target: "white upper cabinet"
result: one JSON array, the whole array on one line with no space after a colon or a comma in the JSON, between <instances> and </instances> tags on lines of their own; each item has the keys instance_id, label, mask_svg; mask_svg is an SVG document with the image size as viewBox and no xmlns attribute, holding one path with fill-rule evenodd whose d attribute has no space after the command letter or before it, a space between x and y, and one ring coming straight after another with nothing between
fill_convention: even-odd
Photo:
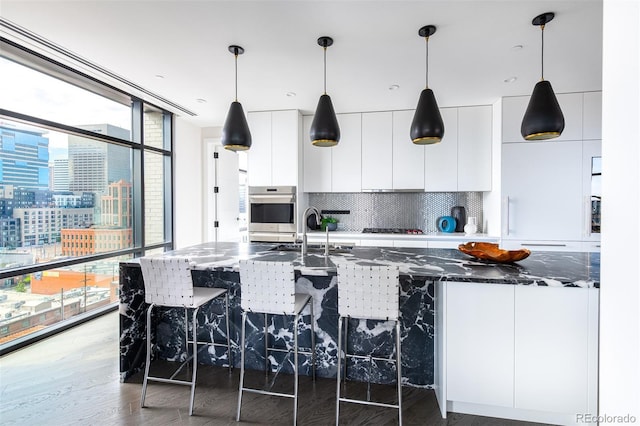
<instances>
[{"instance_id":1,"label":"white upper cabinet","mask_svg":"<svg viewBox=\"0 0 640 426\"><path fill-rule=\"evenodd\" d=\"M492 187L492 119L493 111L491 106L458 107L458 146L457 171L458 175L457 186L457 191L490 191Z\"/></svg>"},{"instance_id":2,"label":"white upper cabinet","mask_svg":"<svg viewBox=\"0 0 640 426\"><path fill-rule=\"evenodd\" d=\"M248 185L253 186L267 186L271 185L271 157L272 153L271 146L271 112L248 112L247 119L252 138L252 145L247 154L247 177Z\"/></svg>"},{"instance_id":3,"label":"white upper cabinet","mask_svg":"<svg viewBox=\"0 0 640 426\"><path fill-rule=\"evenodd\" d=\"M361 183L361 150L362 122L360 113L355 113L351 114L338 114L337 117L341 133L339 144L331 148L323 148L331 152L331 192L360 192L362 188Z\"/></svg>"},{"instance_id":4,"label":"white upper cabinet","mask_svg":"<svg viewBox=\"0 0 640 426\"><path fill-rule=\"evenodd\" d=\"M600 140L602 137L602 92L585 92L584 97L583 126L583 139L588 140Z\"/></svg>"},{"instance_id":5,"label":"white upper cabinet","mask_svg":"<svg viewBox=\"0 0 640 426\"><path fill-rule=\"evenodd\" d=\"M276 111L272 112L272 149L271 153L272 177L272 181L271 185L298 185L298 169L299 147L300 115L297 110L287 110L285 111Z\"/></svg>"},{"instance_id":6,"label":"white upper cabinet","mask_svg":"<svg viewBox=\"0 0 640 426\"><path fill-rule=\"evenodd\" d=\"M583 93L567 93L565 94L556 94L557 99L563 113L565 121L565 128L561 135L553 140L557 141L564 140L583 140ZM522 120L528 104L530 96L521 96L517 97L504 97L502 106L503 114L502 139L504 143L513 142L525 142L520 131Z\"/></svg>"},{"instance_id":7,"label":"white upper cabinet","mask_svg":"<svg viewBox=\"0 0 640 426\"><path fill-rule=\"evenodd\" d=\"M389 190L393 188L392 169L392 112L362 113L362 190Z\"/></svg>"},{"instance_id":8,"label":"white upper cabinet","mask_svg":"<svg viewBox=\"0 0 640 426\"><path fill-rule=\"evenodd\" d=\"M410 137L410 129L415 110L404 110L402 111L393 111L392 126L392 181L393 189L411 189L424 190L424 146L414 144Z\"/></svg>"},{"instance_id":9,"label":"white upper cabinet","mask_svg":"<svg viewBox=\"0 0 640 426\"><path fill-rule=\"evenodd\" d=\"M458 185L458 108L441 108L440 111L444 124L444 136L440 143L428 145L424 146L424 161L425 165L424 182L425 191L430 192L434 192L457 191Z\"/></svg>"},{"instance_id":10,"label":"white upper cabinet","mask_svg":"<svg viewBox=\"0 0 640 426\"><path fill-rule=\"evenodd\" d=\"M300 113L296 110L281 111L249 112L247 118L252 137L252 145L247 154L248 164L247 177L249 186L298 185L299 141Z\"/></svg>"},{"instance_id":11,"label":"white upper cabinet","mask_svg":"<svg viewBox=\"0 0 640 426\"><path fill-rule=\"evenodd\" d=\"M303 133L302 140L304 156L303 164L304 166L303 174L304 180L304 192L331 192L331 150L334 148L324 147L317 147L311 144L309 134L313 116L303 116Z\"/></svg>"}]
</instances>

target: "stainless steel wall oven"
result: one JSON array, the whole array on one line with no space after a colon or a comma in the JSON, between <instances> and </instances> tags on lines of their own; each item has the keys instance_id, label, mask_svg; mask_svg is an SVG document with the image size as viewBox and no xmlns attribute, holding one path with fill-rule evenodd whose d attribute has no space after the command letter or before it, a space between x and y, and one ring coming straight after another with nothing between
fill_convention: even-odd
<instances>
[{"instance_id":1,"label":"stainless steel wall oven","mask_svg":"<svg viewBox=\"0 0 640 426\"><path fill-rule=\"evenodd\" d=\"M277 242L282 241L295 241L297 237L297 225L296 186L278 186L274 187L252 186L249 190L249 241Z\"/></svg>"}]
</instances>

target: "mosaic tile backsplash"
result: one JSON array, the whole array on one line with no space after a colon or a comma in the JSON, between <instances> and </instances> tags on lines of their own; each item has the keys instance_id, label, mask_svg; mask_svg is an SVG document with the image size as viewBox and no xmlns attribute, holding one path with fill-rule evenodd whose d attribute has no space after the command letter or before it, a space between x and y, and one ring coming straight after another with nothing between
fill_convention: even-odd
<instances>
[{"instance_id":1,"label":"mosaic tile backsplash","mask_svg":"<svg viewBox=\"0 0 640 426\"><path fill-rule=\"evenodd\" d=\"M456 192L438 193L416 192L414 193L309 193L309 205L314 206L321 210L349 210L351 214L338 214L324 215L335 217L338 221L338 231L348 231L361 232L363 228L418 228L426 232L438 232L437 221L439 217L450 215L452 206L465 206L467 217L476 216L479 229L483 223L483 198L481 192ZM482 228L477 231L482 233Z\"/></svg>"}]
</instances>

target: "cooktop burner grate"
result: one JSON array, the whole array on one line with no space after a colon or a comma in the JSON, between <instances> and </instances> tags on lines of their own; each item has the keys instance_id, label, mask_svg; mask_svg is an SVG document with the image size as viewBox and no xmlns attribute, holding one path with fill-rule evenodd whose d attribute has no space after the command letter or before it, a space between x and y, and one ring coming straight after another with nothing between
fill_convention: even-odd
<instances>
[{"instance_id":1,"label":"cooktop burner grate","mask_svg":"<svg viewBox=\"0 0 640 426\"><path fill-rule=\"evenodd\" d=\"M361 233L392 234L423 234L423 230L419 229L393 228L364 228Z\"/></svg>"}]
</instances>

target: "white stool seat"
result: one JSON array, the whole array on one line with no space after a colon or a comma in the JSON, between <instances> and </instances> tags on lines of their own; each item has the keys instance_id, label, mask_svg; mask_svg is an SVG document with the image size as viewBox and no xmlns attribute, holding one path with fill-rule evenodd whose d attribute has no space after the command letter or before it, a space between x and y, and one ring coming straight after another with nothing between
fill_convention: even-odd
<instances>
[{"instance_id":1,"label":"white stool seat","mask_svg":"<svg viewBox=\"0 0 640 426\"><path fill-rule=\"evenodd\" d=\"M244 391L274 396L294 398L294 414L293 425L297 423L298 381L298 353L311 355L312 361L312 373L315 380L315 337L312 295L295 293L295 272L292 264L287 262L278 262L242 260L239 263L241 287L242 327L241 360L241 370L236 421L240 421L242 397ZM266 390L244 387L245 361L245 333L247 312L264 314L265 369L268 373L268 352L273 351L282 351L287 352L287 356L291 353L290 349L269 348L268 338L267 315L278 315L293 316L293 329L294 343L293 347L294 389L293 393L273 392ZM298 351L298 320L306 305L310 307L311 348L309 352Z\"/></svg>"},{"instance_id":2,"label":"white stool seat","mask_svg":"<svg viewBox=\"0 0 640 426\"><path fill-rule=\"evenodd\" d=\"M339 424L339 418L340 402L353 403L398 409L399 425L402 425L401 359L401 352L399 295L400 291L398 267L379 265L358 265L354 263L343 263L337 265L338 281L338 311L339 315L338 332L338 346L336 412L336 426ZM347 354L347 344L344 351L345 363L344 373L346 381L346 362L348 357L368 359L370 367L375 359L395 363L397 375L397 404L390 404L371 401L370 394L370 381L368 381L367 400L354 399L343 397L341 393L341 362L343 354L342 347L342 336L343 323L348 324L349 318L395 322L395 351L396 359L376 357L371 354ZM348 329L345 325L344 339L348 339Z\"/></svg>"},{"instance_id":3,"label":"white stool seat","mask_svg":"<svg viewBox=\"0 0 640 426\"><path fill-rule=\"evenodd\" d=\"M140 258L140 263L143 276L145 291L145 302L149 304L147 311L147 347L145 371L141 399L141 407L145 406L146 389L149 381L186 385L191 387L189 415L193 414L197 368L198 364L198 345L226 346L228 356L229 370L232 366L229 327L228 294L227 289L217 288L194 287L191 272L193 264L188 258L179 256L170 257L162 256L149 256ZM192 355L168 378L149 375L151 360L151 333L152 311L157 306L172 308L185 308L185 336L187 351L190 343L192 344ZM225 295L226 329L226 344L211 342L198 342L197 335L197 313L204 304ZM174 378L188 361L193 359L191 381L181 380ZM189 341L188 324L188 314L190 310L192 317L192 337Z\"/></svg>"}]
</instances>

